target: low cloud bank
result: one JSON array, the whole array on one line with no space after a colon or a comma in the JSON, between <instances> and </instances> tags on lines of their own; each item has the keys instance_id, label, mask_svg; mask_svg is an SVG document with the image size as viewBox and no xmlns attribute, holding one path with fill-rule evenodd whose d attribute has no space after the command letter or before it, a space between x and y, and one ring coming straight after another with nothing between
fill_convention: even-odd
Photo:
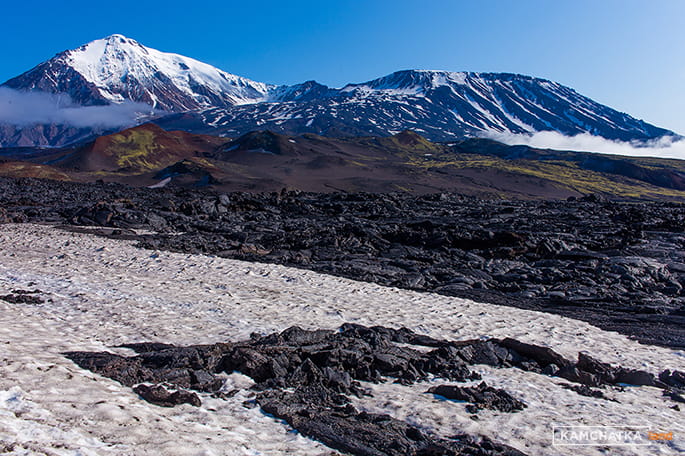
<instances>
[{"instance_id":1,"label":"low cloud bank","mask_svg":"<svg viewBox=\"0 0 685 456\"><path fill-rule=\"evenodd\" d=\"M102 106L83 106L75 104L68 95L60 95L42 92L24 92L0 86L0 124L7 124L22 127L40 124L50 124L67 125L80 128L95 127L113 128L131 126L154 114L151 106L143 103L127 102Z\"/></svg>"},{"instance_id":2,"label":"low cloud bank","mask_svg":"<svg viewBox=\"0 0 685 456\"><path fill-rule=\"evenodd\" d=\"M551 131L545 131L532 134L513 134L499 133L489 134L485 137L510 145L524 145L544 149L567 150L590 152L619 155L670 158L685 159L685 139L676 137L664 137L644 142L640 141L627 142L610 140L589 134L581 134L574 136L566 136L560 133Z\"/></svg>"}]
</instances>

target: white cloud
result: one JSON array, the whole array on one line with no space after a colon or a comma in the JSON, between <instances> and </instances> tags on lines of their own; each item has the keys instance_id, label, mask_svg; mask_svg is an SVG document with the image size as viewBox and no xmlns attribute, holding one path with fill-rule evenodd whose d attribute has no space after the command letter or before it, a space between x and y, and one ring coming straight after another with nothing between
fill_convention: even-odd
<instances>
[{"instance_id":1,"label":"white cloud","mask_svg":"<svg viewBox=\"0 0 685 456\"><path fill-rule=\"evenodd\" d=\"M544 149L567 150L590 152L619 155L685 159L685 138L668 136L644 142L636 141L628 142L608 140L602 137L585 134L581 134L574 136L566 136L560 133L551 131L545 131L532 134L491 133L486 137L510 145L524 145Z\"/></svg>"},{"instance_id":2,"label":"white cloud","mask_svg":"<svg viewBox=\"0 0 685 456\"><path fill-rule=\"evenodd\" d=\"M60 95L42 92L24 92L0 86L0 124L6 124L24 127L39 124L47 124L68 125L81 128L88 127L102 127L107 128L131 126L138 123L143 118L152 114L152 109L149 105L142 103L129 102L100 106L81 106L74 103L68 95Z\"/></svg>"}]
</instances>

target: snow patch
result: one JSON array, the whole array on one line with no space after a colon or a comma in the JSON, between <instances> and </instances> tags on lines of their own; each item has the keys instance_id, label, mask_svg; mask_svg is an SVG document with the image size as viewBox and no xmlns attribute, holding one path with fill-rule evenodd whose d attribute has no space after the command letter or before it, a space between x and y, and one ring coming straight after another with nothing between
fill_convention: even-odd
<instances>
[{"instance_id":1,"label":"snow patch","mask_svg":"<svg viewBox=\"0 0 685 456\"><path fill-rule=\"evenodd\" d=\"M581 348L603 361L655 372L668 368L685 370L684 352L641 344L614 332L603 331L589 324L555 315L376 285L275 265L243 262L218 257L140 250L133 241L118 241L36 225L0 225L0 291L24 287L39 288L48 298L44 304L28 306L0 301L0 342L4 348L0 368L0 439L19 448L56 448L51 454L92 454L180 455L197 454L222 455L328 455L331 450L292 431L282 422L242 405L250 397L250 379L237 373L227 376L226 389L242 389L235 397L223 401L202 394L202 407L183 405L170 409L153 406L139 399L130 388L77 367L62 355L67 351L117 351L111 347L128 342L156 341L182 345L248 339L251 332L267 333L298 325L306 329L339 327L343 322L409 328L421 334L455 340L490 337L509 337L549 347L572 359ZM380 410L445 435L459 431L480 433L524 450L532 456L549 455L552 424L611 424L634 417L658 430L672 430L676 436L685 431L679 415L657 389L645 387L610 392L620 403L585 398L557 386L563 380L510 369L477 368L488 383L508 390L528 403L528 409L513 415L482 411L478 423L468 418L460 404L436 401L423 393L429 384L406 386L390 384L374 385L375 397L359 399L358 406L370 410ZM597 448L555 449L555 454L599 455ZM683 452L682 439L659 447L662 455ZM653 447L612 450L612 454L655 454Z\"/></svg>"}]
</instances>

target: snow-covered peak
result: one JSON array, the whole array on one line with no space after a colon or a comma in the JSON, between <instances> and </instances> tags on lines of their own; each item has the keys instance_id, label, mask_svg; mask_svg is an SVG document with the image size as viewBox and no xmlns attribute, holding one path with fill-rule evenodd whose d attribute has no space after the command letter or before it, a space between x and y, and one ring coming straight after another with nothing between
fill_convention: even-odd
<instances>
[{"instance_id":1,"label":"snow-covered peak","mask_svg":"<svg viewBox=\"0 0 685 456\"><path fill-rule=\"evenodd\" d=\"M421 95L432 89L445 85L454 84L465 84L468 73L431 70L402 70L374 80L356 84L349 84L342 88L342 92L355 92L360 94L374 92L380 92L389 95Z\"/></svg>"},{"instance_id":2,"label":"snow-covered peak","mask_svg":"<svg viewBox=\"0 0 685 456\"><path fill-rule=\"evenodd\" d=\"M63 52L43 65L50 71L41 76L56 80L65 76L72 70L80 76L91 92L95 90L94 96L106 102L121 102L128 100L147 103L157 108L172 111L183 111L218 106L222 107L264 101L274 86L257 82L228 73L205 63L181 55L163 52L145 46L118 33L89 43L76 49ZM41 81L37 86L43 88L46 84ZM82 91L86 88L78 87Z\"/></svg>"},{"instance_id":3,"label":"snow-covered peak","mask_svg":"<svg viewBox=\"0 0 685 456\"><path fill-rule=\"evenodd\" d=\"M498 83L511 83L515 81L532 82L536 84L546 84L550 86L560 86L549 81L519 74L501 73L456 72L440 70L422 70L403 70L392 73L383 77L362 83L349 84L342 88L342 92L353 92L362 93L378 92L391 95L423 95L434 89L442 87L462 88L466 87L473 88L483 88Z\"/></svg>"},{"instance_id":4,"label":"snow-covered peak","mask_svg":"<svg viewBox=\"0 0 685 456\"><path fill-rule=\"evenodd\" d=\"M203 62L176 54L162 52L142 45L136 41L121 35L115 34L103 39L93 41L76 50L65 52L66 62L101 90L105 96L113 101L120 101L124 99L122 92L133 82L139 83L143 91L147 91L154 105L160 104L160 100L154 90L160 82L166 85L172 84L193 101L189 106L173 106L173 110L192 109L199 107L217 106L217 99L224 101L219 105L233 105L264 101L271 86L227 73Z\"/></svg>"}]
</instances>

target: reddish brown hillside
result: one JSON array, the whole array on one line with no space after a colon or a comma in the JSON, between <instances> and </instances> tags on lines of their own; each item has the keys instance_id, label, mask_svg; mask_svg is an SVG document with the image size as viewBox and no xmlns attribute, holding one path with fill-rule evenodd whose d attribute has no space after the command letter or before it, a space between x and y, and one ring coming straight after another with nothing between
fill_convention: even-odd
<instances>
[{"instance_id":1,"label":"reddish brown hillside","mask_svg":"<svg viewBox=\"0 0 685 456\"><path fill-rule=\"evenodd\" d=\"M153 124L145 124L115 134L99 137L93 142L79 148L57 162L60 166L82 171L126 172L128 174L140 174L161 169L184 159L201 156L210 153L228 141L227 139L203 135L197 135L179 131L166 131Z\"/></svg>"}]
</instances>

